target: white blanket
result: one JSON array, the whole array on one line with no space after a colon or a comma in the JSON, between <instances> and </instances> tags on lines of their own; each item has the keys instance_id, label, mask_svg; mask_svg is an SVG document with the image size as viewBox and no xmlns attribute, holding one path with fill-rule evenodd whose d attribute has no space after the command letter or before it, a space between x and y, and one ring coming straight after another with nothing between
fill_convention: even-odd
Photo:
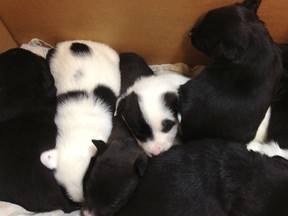
<instances>
[{"instance_id":1,"label":"white blanket","mask_svg":"<svg viewBox=\"0 0 288 216\"><path fill-rule=\"evenodd\" d=\"M31 212L26 210L22 207L21 206L6 202L0 201L0 216L79 216L81 215L80 211L76 211L69 213L64 213L63 211L59 210L49 212L41 213L37 213Z\"/></svg>"}]
</instances>

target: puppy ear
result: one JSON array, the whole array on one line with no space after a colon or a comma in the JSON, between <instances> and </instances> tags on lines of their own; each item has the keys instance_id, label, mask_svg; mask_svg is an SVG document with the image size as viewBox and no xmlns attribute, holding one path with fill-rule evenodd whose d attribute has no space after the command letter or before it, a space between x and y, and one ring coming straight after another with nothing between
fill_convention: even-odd
<instances>
[{"instance_id":1,"label":"puppy ear","mask_svg":"<svg viewBox=\"0 0 288 216\"><path fill-rule=\"evenodd\" d=\"M124 110L126 105L126 97L124 96L122 97L121 97L117 100L116 105L114 116L120 115Z\"/></svg>"},{"instance_id":2,"label":"puppy ear","mask_svg":"<svg viewBox=\"0 0 288 216\"><path fill-rule=\"evenodd\" d=\"M145 153L141 154L136 158L136 159L134 163L134 168L136 172L139 177L143 177L146 171L148 163L148 158Z\"/></svg>"},{"instance_id":3,"label":"puppy ear","mask_svg":"<svg viewBox=\"0 0 288 216\"><path fill-rule=\"evenodd\" d=\"M212 57L216 60L234 60L240 55L239 50L234 44L234 46L230 46L222 42L220 42L214 49L212 52Z\"/></svg>"},{"instance_id":4,"label":"puppy ear","mask_svg":"<svg viewBox=\"0 0 288 216\"><path fill-rule=\"evenodd\" d=\"M241 4L244 6L248 9L256 14L261 2L261 0L246 0Z\"/></svg>"},{"instance_id":5,"label":"puppy ear","mask_svg":"<svg viewBox=\"0 0 288 216\"><path fill-rule=\"evenodd\" d=\"M105 153L105 151L108 147L108 146L104 141L100 140L92 140L92 142L96 147L98 151L98 154L102 154L104 151Z\"/></svg>"}]
</instances>

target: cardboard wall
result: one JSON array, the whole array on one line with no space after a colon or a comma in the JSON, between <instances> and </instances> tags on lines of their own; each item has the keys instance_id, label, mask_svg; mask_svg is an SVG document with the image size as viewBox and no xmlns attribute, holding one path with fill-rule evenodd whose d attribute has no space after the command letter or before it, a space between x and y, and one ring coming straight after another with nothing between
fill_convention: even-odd
<instances>
[{"instance_id":1,"label":"cardboard wall","mask_svg":"<svg viewBox=\"0 0 288 216\"><path fill-rule=\"evenodd\" d=\"M236 2L236 0L50 0L46 1L32 0L0 0L0 16L15 40L19 44L28 42L31 39L37 37L53 45L59 41L74 39L89 39L106 43L120 52L125 51L132 51L137 52L145 58L149 64L171 63L182 62L192 64L204 64L209 62L208 58L191 47L187 34L199 16L214 8ZM263 0L258 13L260 17L266 24L271 33L272 37L279 42L288 42L288 0Z\"/></svg>"},{"instance_id":2,"label":"cardboard wall","mask_svg":"<svg viewBox=\"0 0 288 216\"><path fill-rule=\"evenodd\" d=\"M8 31L6 27L0 18L0 39L1 37L0 44L0 52L6 51L8 49L13 48L18 46L16 42Z\"/></svg>"}]
</instances>

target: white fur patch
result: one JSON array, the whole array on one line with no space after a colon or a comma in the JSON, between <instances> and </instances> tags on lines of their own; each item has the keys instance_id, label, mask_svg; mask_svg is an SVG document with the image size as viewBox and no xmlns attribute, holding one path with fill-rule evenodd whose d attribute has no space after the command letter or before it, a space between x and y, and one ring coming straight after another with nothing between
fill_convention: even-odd
<instances>
[{"instance_id":1,"label":"white fur patch","mask_svg":"<svg viewBox=\"0 0 288 216\"><path fill-rule=\"evenodd\" d=\"M255 137L251 142L247 144L247 150L257 152L263 155L266 155L270 157L277 156L284 157L282 158L288 159L288 150L280 148L277 142L271 141L267 143L265 143L265 141L267 137L267 132L269 124L271 113L271 107L269 107L266 113L264 118L259 126Z\"/></svg>"},{"instance_id":2,"label":"white fur patch","mask_svg":"<svg viewBox=\"0 0 288 216\"><path fill-rule=\"evenodd\" d=\"M55 149L51 149L53 150L46 151L41 154L40 159L41 163L47 167L47 168L52 169L56 169L57 165L57 150Z\"/></svg>"},{"instance_id":3,"label":"white fur patch","mask_svg":"<svg viewBox=\"0 0 288 216\"><path fill-rule=\"evenodd\" d=\"M256 135L253 141L258 142L265 142L265 141L267 137L267 132L269 124L271 113L271 107L269 107L265 115L265 116L260 125L258 128Z\"/></svg>"},{"instance_id":4,"label":"white fur patch","mask_svg":"<svg viewBox=\"0 0 288 216\"><path fill-rule=\"evenodd\" d=\"M92 141L92 139L102 140L106 142L112 130L112 116L107 105L98 100L96 103L93 97L86 98L84 97L76 100L69 100L62 104L59 104L55 121L58 127L58 134L56 142L56 149L41 153L41 162L49 168L56 168L55 177L59 183L63 185L66 189L68 194L73 201L80 202L83 200L83 186L82 181L91 159L95 154L97 150ZM51 156L51 151L56 151L57 156L55 161L47 161L47 154ZM51 159L55 159L54 157L50 157Z\"/></svg>"},{"instance_id":5,"label":"white fur patch","mask_svg":"<svg viewBox=\"0 0 288 216\"><path fill-rule=\"evenodd\" d=\"M81 40L67 41L58 43L56 47L56 51L50 61L51 72L54 77L58 95L68 91L83 90L89 93L95 89L95 82L111 87L115 95L118 96L120 91L120 80L119 57L117 52L105 44L91 41ZM70 48L73 43L81 43L87 45L90 49L90 54L82 56L73 55Z\"/></svg>"},{"instance_id":6,"label":"white fur patch","mask_svg":"<svg viewBox=\"0 0 288 216\"><path fill-rule=\"evenodd\" d=\"M282 158L288 159L288 150L282 149L279 147L278 143L277 143L273 141L266 143L260 143L255 141L251 141L247 146L247 150L257 152L263 155L266 155L270 157L277 156L284 157Z\"/></svg>"},{"instance_id":7,"label":"white fur patch","mask_svg":"<svg viewBox=\"0 0 288 216\"><path fill-rule=\"evenodd\" d=\"M139 105L143 116L146 121L149 125L152 131L154 138L153 140L149 140L144 143L137 140L140 146L141 146L148 156L157 155L169 149L173 144L176 135L178 130L178 120L174 117L172 112L166 107L162 98L163 95L168 92L173 92L177 94L179 86L187 82L190 79L180 74L174 73L164 73L156 76L143 77L136 81L133 86L130 87L125 95L129 95L130 93L134 92L138 95L139 99ZM167 133L162 132L162 120L168 119L177 122L169 132Z\"/></svg>"}]
</instances>

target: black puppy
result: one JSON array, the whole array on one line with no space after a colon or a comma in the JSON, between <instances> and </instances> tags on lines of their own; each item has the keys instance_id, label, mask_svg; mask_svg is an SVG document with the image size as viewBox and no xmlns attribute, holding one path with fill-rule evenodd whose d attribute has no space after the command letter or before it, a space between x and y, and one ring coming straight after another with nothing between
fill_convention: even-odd
<instances>
[{"instance_id":1,"label":"black puppy","mask_svg":"<svg viewBox=\"0 0 288 216\"><path fill-rule=\"evenodd\" d=\"M145 175L139 184L127 203L115 216L216 216L269 216L273 215L282 216L288 216L288 161L279 157L270 158L247 150L245 146L235 142L223 140L218 140L204 139L200 141L193 141L193 144L173 146L170 150L156 157L150 158ZM127 193L126 188L123 188L123 193Z\"/></svg>"},{"instance_id":2,"label":"black puppy","mask_svg":"<svg viewBox=\"0 0 288 216\"><path fill-rule=\"evenodd\" d=\"M147 157L144 151L138 146L137 142L123 120L120 115L113 117L113 128L106 145L103 141L95 140L93 142L99 151L94 165L92 165L92 170L85 187L85 194L84 213L86 216L90 215L103 216L111 216L125 204L138 184L140 178L144 175L147 164ZM143 58L134 53L121 53L120 58L121 86L121 92L125 92L138 78L145 76L150 76L152 72Z\"/></svg>"},{"instance_id":3,"label":"black puppy","mask_svg":"<svg viewBox=\"0 0 288 216\"><path fill-rule=\"evenodd\" d=\"M283 76L281 78L280 83L274 96L271 105L271 114L267 133L267 137L268 141L272 140L278 143L281 148L283 148L288 149L288 45L280 44L279 46L281 50L284 70Z\"/></svg>"},{"instance_id":4,"label":"black puppy","mask_svg":"<svg viewBox=\"0 0 288 216\"><path fill-rule=\"evenodd\" d=\"M202 21L193 28L190 33L190 37L194 47L208 55L214 59L214 63L208 66L195 78L183 85L179 90L181 111L182 118L181 127L185 141L193 140L205 137L228 139L246 143L253 139L260 124L270 104L274 89L278 81L283 69L279 50L277 46L273 41L263 22L256 15L261 0L247 0L242 3L238 3L216 9L209 11Z\"/></svg>"},{"instance_id":5,"label":"black puppy","mask_svg":"<svg viewBox=\"0 0 288 216\"><path fill-rule=\"evenodd\" d=\"M55 179L52 171L43 166L40 160L40 156L41 152L54 147L57 131L54 121L54 117L56 110L56 90L54 85L54 81L49 69L48 64L45 59L23 49L10 49L0 55L0 184L0 200L14 203L20 205L29 211L40 212L61 209L67 212L74 210L76 206L69 201Z\"/></svg>"}]
</instances>

